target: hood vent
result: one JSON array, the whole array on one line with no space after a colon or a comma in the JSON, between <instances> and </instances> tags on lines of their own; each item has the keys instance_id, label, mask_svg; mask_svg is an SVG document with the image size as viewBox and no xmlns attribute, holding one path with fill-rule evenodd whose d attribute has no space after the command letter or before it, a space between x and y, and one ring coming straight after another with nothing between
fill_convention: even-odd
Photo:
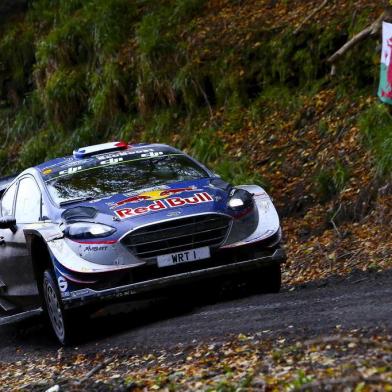
<instances>
[{"instance_id":1,"label":"hood vent","mask_svg":"<svg viewBox=\"0 0 392 392\"><path fill-rule=\"evenodd\" d=\"M94 219L98 212L94 207L85 207L81 206L83 207L78 207L70 208L66 210L62 213L62 217L66 222L73 221L83 219Z\"/></svg>"}]
</instances>

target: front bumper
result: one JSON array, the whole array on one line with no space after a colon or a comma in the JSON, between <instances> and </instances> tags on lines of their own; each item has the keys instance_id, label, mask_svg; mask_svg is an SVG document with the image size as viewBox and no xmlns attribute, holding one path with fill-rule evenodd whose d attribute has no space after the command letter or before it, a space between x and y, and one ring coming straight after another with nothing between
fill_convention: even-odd
<instances>
[{"instance_id":1,"label":"front bumper","mask_svg":"<svg viewBox=\"0 0 392 392\"><path fill-rule=\"evenodd\" d=\"M78 307L105 300L126 299L140 294L144 294L168 288L229 275L245 273L274 263L283 263L286 259L285 251L280 246L269 255L240 261L233 263L210 267L202 269L190 271L139 282L101 290L96 290L87 288L71 292L69 297L62 298L65 309Z\"/></svg>"}]
</instances>

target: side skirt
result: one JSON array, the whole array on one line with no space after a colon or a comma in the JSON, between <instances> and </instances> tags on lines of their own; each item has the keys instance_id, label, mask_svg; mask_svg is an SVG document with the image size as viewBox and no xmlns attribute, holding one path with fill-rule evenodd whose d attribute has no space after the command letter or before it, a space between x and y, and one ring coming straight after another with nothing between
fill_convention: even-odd
<instances>
[{"instance_id":1,"label":"side skirt","mask_svg":"<svg viewBox=\"0 0 392 392\"><path fill-rule=\"evenodd\" d=\"M9 324L27 319L36 316L40 315L43 313L43 309L40 307L38 308L26 311L12 315L6 316L0 316L0 326L3 325Z\"/></svg>"}]
</instances>

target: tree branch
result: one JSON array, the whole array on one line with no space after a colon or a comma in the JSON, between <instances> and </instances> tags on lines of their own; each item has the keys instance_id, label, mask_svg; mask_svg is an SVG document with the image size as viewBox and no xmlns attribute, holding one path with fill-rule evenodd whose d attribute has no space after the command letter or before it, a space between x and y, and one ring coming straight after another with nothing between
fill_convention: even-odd
<instances>
[{"instance_id":1,"label":"tree branch","mask_svg":"<svg viewBox=\"0 0 392 392\"><path fill-rule=\"evenodd\" d=\"M374 36L380 31L383 20L386 18L387 14L386 12L383 12L376 21L366 28L357 34L351 39L346 43L337 51L331 56L329 57L327 61L333 64L360 42L367 38L369 36Z\"/></svg>"},{"instance_id":2,"label":"tree branch","mask_svg":"<svg viewBox=\"0 0 392 392\"><path fill-rule=\"evenodd\" d=\"M319 12L328 4L329 0L324 0L321 4L310 13L300 24L295 30L293 35L297 35L305 24L309 21Z\"/></svg>"},{"instance_id":3,"label":"tree branch","mask_svg":"<svg viewBox=\"0 0 392 392\"><path fill-rule=\"evenodd\" d=\"M103 369L115 359L115 356L111 356L96 366L92 369L82 378L78 381L77 380L77 384L82 384L92 376L98 372Z\"/></svg>"}]
</instances>

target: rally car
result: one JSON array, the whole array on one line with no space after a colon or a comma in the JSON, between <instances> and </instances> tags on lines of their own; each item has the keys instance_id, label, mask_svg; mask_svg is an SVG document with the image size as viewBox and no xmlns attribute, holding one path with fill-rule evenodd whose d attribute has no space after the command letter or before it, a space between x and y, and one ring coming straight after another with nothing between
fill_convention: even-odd
<instances>
[{"instance_id":1,"label":"rally car","mask_svg":"<svg viewBox=\"0 0 392 392\"><path fill-rule=\"evenodd\" d=\"M78 149L70 156L46 162L0 182L1 207L0 228L0 325L40 312L45 313L58 340L65 345L76 331L77 311L107 306L116 301L127 301L144 296L153 297L159 292L194 285L195 289L203 287L205 282L218 282L227 277L244 277L255 282L263 291L278 292L281 284L281 263L285 261L285 253L281 245L281 230L278 216L269 195L258 185L231 186L216 174L188 155L172 147L161 144L129 144L125 142L113 142Z\"/></svg>"}]
</instances>

